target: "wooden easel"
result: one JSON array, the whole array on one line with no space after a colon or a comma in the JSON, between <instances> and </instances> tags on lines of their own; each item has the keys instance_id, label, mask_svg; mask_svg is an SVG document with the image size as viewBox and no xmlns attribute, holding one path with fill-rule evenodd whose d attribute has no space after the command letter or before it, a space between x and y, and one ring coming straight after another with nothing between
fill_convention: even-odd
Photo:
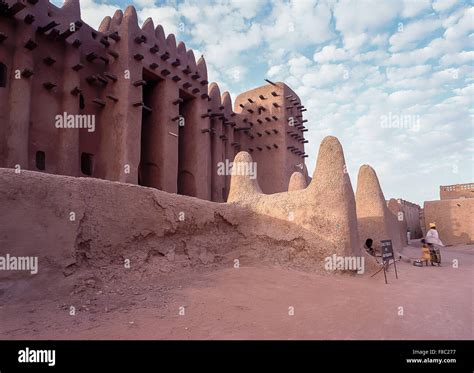
<instances>
[{"instance_id":1,"label":"wooden easel","mask_svg":"<svg viewBox=\"0 0 474 373\"><path fill-rule=\"evenodd\" d=\"M381 271L383 270L384 273L385 283L388 284L386 273L386 267L388 268L390 264L390 260L393 260L394 267L395 269L396 279L398 279L398 275L396 265L396 261L394 255L393 249L392 242L391 240L383 240L381 241L382 253L382 268L378 269L375 273L371 275L371 279L373 277Z\"/></svg>"}]
</instances>

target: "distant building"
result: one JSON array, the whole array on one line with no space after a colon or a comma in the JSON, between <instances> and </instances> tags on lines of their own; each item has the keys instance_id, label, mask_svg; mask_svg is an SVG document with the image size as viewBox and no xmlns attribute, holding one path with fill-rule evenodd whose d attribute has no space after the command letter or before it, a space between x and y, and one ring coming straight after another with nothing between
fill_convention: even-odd
<instances>
[{"instance_id":1,"label":"distant building","mask_svg":"<svg viewBox=\"0 0 474 373\"><path fill-rule=\"evenodd\" d=\"M443 200L447 199L468 198L474 198L474 183L468 183L464 184L459 184L444 186L440 186L440 199Z\"/></svg>"},{"instance_id":2,"label":"distant building","mask_svg":"<svg viewBox=\"0 0 474 373\"><path fill-rule=\"evenodd\" d=\"M440 186L440 201L424 201L424 217L425 229L428 230L430 223L435 223L441 239L445 245L465 244L474 243L474 183L462 184L444 186Z\"/></svg>"}]
</instances>

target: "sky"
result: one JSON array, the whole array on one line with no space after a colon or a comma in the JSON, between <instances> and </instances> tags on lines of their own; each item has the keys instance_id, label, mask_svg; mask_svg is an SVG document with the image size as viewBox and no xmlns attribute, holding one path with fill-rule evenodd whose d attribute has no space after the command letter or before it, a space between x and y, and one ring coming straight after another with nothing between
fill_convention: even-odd
<instances>
[{"instance_id":1,"label":"sky","mask_svg":"<svg viewBox=\"0 0 474 373\"><path fill-rule=\"evenodd\" d=\"M131 4L136 7L140 23L150 16L156 25L162 24L166 34L173 33L198 55L205 55L210 81L218 82L221 92L229 91L233 99L240 93L264 84L264 79L285 82L298 94L306 108L307 129L306 162L311 176L314 169L320 142L327 135L337 136L344 149L347 167L355 192L359 166L369 163L376 171L386 198L402 198L422 205L424 200L439 200L439 185L474 182L473 68L474 56L474 9L470 1L450 0L236 0L135 0L81 0L82 19L96 29L105 16L112 16L115 10ZM52 0L57 5L61 7L63 0Z\"/></svg>"}]
</instances>

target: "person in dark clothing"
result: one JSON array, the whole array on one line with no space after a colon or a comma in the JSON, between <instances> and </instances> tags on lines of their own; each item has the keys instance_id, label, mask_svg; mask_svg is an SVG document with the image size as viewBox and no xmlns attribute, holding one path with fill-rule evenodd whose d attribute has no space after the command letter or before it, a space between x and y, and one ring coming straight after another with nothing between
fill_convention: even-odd
<instances>
[{"instance_id":1,"label":"person in dark clothing","mask_svg":"<svg viewBox=\"0 0 474 373\"><path fill-rule=\"evenodd\" d=\"M375 256L375 249L373 247L373 240L370 238L369 238L365 241L364 248L371 256Z\"/></svg>"}]
</instances>

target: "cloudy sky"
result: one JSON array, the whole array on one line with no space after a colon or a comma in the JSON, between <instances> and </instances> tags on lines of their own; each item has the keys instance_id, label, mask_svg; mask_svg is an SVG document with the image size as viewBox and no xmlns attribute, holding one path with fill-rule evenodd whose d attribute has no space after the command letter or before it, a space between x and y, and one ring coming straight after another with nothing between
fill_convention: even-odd
<instances>
[{"instance_id":1,"label":"cloudy sky","mask_svg":"<svg viewBox=\"0 0 474 373\"><path fill-rule=\"evenodd\" d=\"M320 141L327 135L336 135L343 145L349 172L355 190L359 165L370 164L377 172L386 198L399 197L418 203L439 198L439 185L474 182L473 110L474 10L469 1L449 0L271 0L219 0L215 1L195 0L174 1L149 0L81 0L82 19L97 28L102 18L131 3L136 7L141 23L148 17L163 25L166 34L173 33L198 55L205 55L209 73L209 80L218 82L222 92L228 90L233 98L239 93L264 84L263 78L286 82L301 98L307 109L309 143L306 147L308 167L311 172L314 168ZM54 4L61 5L63 0L53 0Z\"/></svg>"}]
</instances>

